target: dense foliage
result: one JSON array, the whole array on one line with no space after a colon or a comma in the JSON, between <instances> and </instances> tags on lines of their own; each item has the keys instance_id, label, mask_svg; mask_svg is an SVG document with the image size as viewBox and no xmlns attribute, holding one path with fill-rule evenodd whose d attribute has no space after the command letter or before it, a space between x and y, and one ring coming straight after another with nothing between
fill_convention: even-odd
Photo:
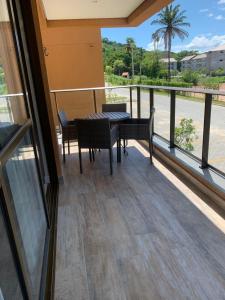
<instances>
[{"instance_id":1,"label":"dense foliage","mask_svg":"<svg viewBox=\"0 0 225 300\"><path fill-rule=\"evenodd\" d=\"M111 41L107 38L103 38L102 41L103 46L104 68L106 74L111 74L120 75L124 72L129 72L131 77L132 71L132 62L131 53L127 49L127 44L123 44ZM138 47L134 44L133 54L134 58L134 75L144 75L150 78L167 78L167 70L165 65L160 62L160 59L166 57L167 53L163 51L148 51L142 48ZM183 51L176 53L171 52L171 57L174 57L178 62L178 70L180 60L186 56L196 54L196 51ZM171 75L177 75L176 72L171 71Z\"/></svg>"},{"instance_id":2,"label":"dense foliage","mask_svg":"<svg viewBox=\"0 0 225 300\"><path fill-rule=\"evenodd\" d=\"M1 65L0 66L0 95L8 93L7 92L7 90L5 82L5 77L3 69Z\"/></svg>"}]
</instances>

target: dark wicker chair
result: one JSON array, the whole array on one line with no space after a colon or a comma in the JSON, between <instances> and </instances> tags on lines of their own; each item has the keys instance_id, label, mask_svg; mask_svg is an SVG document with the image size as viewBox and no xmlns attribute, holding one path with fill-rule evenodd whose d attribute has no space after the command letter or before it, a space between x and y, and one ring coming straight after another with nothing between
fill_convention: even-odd
<instances>
[{"instance_id":1,"label":"dark wicker chair","mask_svg":"<svg viewBox=\"0 0 225 300\"><path fill-rule=\"evenodd\" d=\"M70 141L77 140L78 138L77 130L77 126L75 121L68 121L68 120L64 111L60 111L59 113L58 111L58 116L61 128L62 136L63 154L63 160L65 163L65 142L69 143L68 144L68 154L70 154Z\"/></svg>"},{"instance_id":2,"label":"dark wicker chair","mask_svg":"<svg viewBox=\"0 0 225 300\"><path fill-rule=\"evenodd\" d=\"M127 108L126 103L120 103L118 104L102 104L102 112L126 112L127 110ZM126 145L126 141L124 138L123 142L123 146L124 152L125 154Z\"/></svg>"},{"instance_id":3,"label":"dark wicker chair","mask_svg":"<svg viewBox=\"0 0 225 300\"><path fill-rule=\"evenodd\" d=\"M84 172L83 171L82 166L82 159L81 150L82 148L89 149L109 149L110 167L110 174L113 175L113 165L112 167L113 156L112 147L117 141L117 160L119 163L121 159L120 155L119 134L119 129L118 125L114 126L110 129L110 123L108 119L100 119L90 120L82 119L78 120L77 119L78 137L79 158L80 164L80 173Z\"/></svg>"},{"instance_id":4,"label":"dark wicker chair","mask_svg":"<svg viewBox=\"0 0 225 300\"><path fill-rule=\"evenodd\" d=\"M118 104L102 104L102 112L126 112L126 103L120 103Z\"/></svg>"},{"instance_id":5,"label":"dark wicker chair","mask_svg":"<svg viewBox=\"0 0 225 300\"><path fill-rule=\"evenodd\" d=\"M141 118L134 119L134 118L126 120L122 123L120 125L120 139L124 139L129 140L133 139L138 140L147 140L149 144L150 161L152 164L153 143L152 145L153 127L153 121L155 109L153 107L150 114L150 118L143 119Z\"/></svg>"}]
</instances>

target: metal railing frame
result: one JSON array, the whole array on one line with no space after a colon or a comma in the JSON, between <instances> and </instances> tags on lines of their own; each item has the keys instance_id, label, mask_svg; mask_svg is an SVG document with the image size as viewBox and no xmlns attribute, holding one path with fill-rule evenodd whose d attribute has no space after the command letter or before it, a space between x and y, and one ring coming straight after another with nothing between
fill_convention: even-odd
<instances>
[{"instance_id":1,"label":"metal railing frame","mask_svg":"<svg viewBox=\"0 0 225 300\"><path fill-rule=\"evenodd\" d=\"M168 91L170 94L170 139L168 140L158 134L154 131L155 135L167 142L170 148L175 148L179 149L199 162L201 168L204 169L209 167L217 172L223 176L225 176L225 173L211 165L208 163L209 147L210 134L211 116L212 104L213 96L217 96L220 95L225 96L225 91L205 89L181 88L161 86L137 85L127 85L123 86L94 87L89 88L65 89L51 90L50 93L54 95L56 109L58 110L57 99L57 94L62 93L81 92L85 92L90 91L93 95L93 104L95 112L97 112L97 102L96 91L104 90L125 89L129 89L130 101L129 100L131 117L133 117L133 92L136 88L137 96L137 117L141 118L141 90L149 90L149 108L151 109L154 105L154 91L159 90ZM202 153L201 158L200 158L185 150L181 148L175 144L175 129L176 107L176 92L186 92L200 94L205 94L204 105L204 119L203 130ZM5 97L6 99L17 96L23 96L23 93L18 93L16 94L0 95L0 99ZM153 124L153 131L154 129L154 122Z\"/></svg>"},{"instance_id":2,"label":"metal railing frame","mask_svg":"<svg viewBox=\"0 0 225 300\"><path fill-rule=\"evenodd\" d=\"M123 86L117 86L97 87L89 88L67 89L52 90L50 91L54 96L56 107L58 110L57 103L57 93L66 93L88 91L92 91L93 95L93 99L94 109L97 113L97 108L96 91L103 90L125 89L129 89L129 100L131 117L133 117L133 92L136 88L137 94L137 117L141 117L141 90L149 90L149 104L150 110L154 105L154 91L159 90L168 91L170 94L170 139L168 140L158 134L154 130L154 122L153 125L153 130L154 134L168 143L169 148L176 148L180 150L188 155L198 161L202 169L209 168L209 167L220 174L220 175L225 176L225 173L211 165L208 163L209 147L210 134L211 116L212 104L213 96L217 96L220 95L225 96L225 91L205 89L182 88L174 87L160 86L138 85L127 85ZM204 105L204 115L203 134L202 151L201 158L198 157L176 145L175 140L175 129L176 107L176 92L183 92L199 94L205 94Z\"/></svg>"}]
</instances>

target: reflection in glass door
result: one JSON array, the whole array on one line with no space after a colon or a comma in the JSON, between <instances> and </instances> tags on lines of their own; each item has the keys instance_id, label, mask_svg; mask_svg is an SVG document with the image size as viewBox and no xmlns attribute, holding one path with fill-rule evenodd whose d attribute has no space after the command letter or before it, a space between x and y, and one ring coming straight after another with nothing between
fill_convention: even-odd
<instances>
[{"instance_id":1,"label":"reflection in glass door","mask_svg":"<svg viewBox=\"0 0 225 300\"><path fill-rule=\"evenodd\" d=\"M10 245L6 227L1 207L1 204L0 207L0 243L1 247L0 256L0 299L7 300L12 300L10 299L18 300L22 300L23 298L21 289L16 268L15 266L13 257ZM0 199L1 203L3 201L2 196Z\"/></svg>"},{"instance_id":2,"label":"reflection in glass door","mask_svg":"<svg viewBox=\"0 0 225 300\"><path fill-rule=\"evenodd\" d=\"M35 158L35 152L31 140L29 130L19 143L13 152L3 168L3 173L6 185L10 194L10 200L9 208L12 212L16 225L16 233L20 238L22 253L26 267L28 276L30 283L33 299L38 299L40 286L46 233L47 225L43 202L43 194L40 185Z\"/></svg>"}]
</instances>

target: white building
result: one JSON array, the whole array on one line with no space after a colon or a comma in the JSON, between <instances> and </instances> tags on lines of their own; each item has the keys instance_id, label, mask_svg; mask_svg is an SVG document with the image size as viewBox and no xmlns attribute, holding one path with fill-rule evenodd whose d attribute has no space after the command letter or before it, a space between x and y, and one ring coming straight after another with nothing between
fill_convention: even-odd
<instances>
[{"instance_id":1,"label":"white building","mask_svg":"<svg viewBox=\"0 0 225 300\"><path fill-rule=\"evenodd\" d=\"M223 45L218 47L217 47L213 49L207 53L207 59L210 71L216 70L220 68L221 68L225 69L225 45Z\"/></svg>"},{"instance_id":2,"label":"white building","mask_svg":"<svg viewBox=\"0 0 225 300\"><path fill-rule=\"evenodd\" d=\"M190 60L191 66L192 69L195 70L199 70L208 69L208 67L207 54L205 53L201 54L195 56Z\"/></svg>"},{"instance_id":3,"label":"white building","mask_svg":"<svg viewBox=\"0 0 225 300\"><path fill-rule=\"evenodd\" d=\"M170 68L171 70L175 70L176 72L177 68L177 60L173 58L170 58ZM167 65L165 66L168 67L168 58L164 58L160 59L161 62Z\"/></svg>"},{"instance_id":4,"label":"white building","mask_svg":"<svg viewBox=\"0 0 225 300\"><path fill-rule=\"evenodd\" d=\"M191 59L195 57L195 55L190 55L192 56L187 56L182 59L181 62L181 71L188 69L191 69L192 68L191 63Z\"/></svg>"},{"instance_id":5,"label":"white building","mask_svg":"<svg viewBox=\"0 0 225 300\"><path fill-rule=\"evenodd\" d=\"M209 71L213 71L222 68L225 70L225 45L223 45L208 51L208 52L196 55L188 56L184 57L181 61L181 71L189 69L196 70L200 70L205 69Z\"/></svg>"}]
</instances>

